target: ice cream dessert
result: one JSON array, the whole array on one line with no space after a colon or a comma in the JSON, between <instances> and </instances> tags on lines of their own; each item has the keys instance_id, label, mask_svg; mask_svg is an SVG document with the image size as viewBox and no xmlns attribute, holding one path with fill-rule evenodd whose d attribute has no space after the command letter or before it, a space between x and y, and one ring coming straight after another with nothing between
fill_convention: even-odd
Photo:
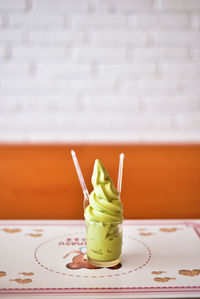
<instances>
[{"instance_id":1,"label":"ice cream dessert","mask_svg":"<svg viewBox=\"0 0 200 299\"><path fill-rule=\"evenodd\" d=\"M89 204L85 210L84 216L85 216L87 231L87 255L90 262L100 265L98 262L105 262L120 261L119 259L121 254L122 240L122 235L120 227L123 219L122 212L122 204L119 198L119 193L115 188L113 183L107 171L101 162L97 159L95 161L93 173L92 178L92 184L94 189L91 193L89 197Z\"/></svg>"}]
</instances>

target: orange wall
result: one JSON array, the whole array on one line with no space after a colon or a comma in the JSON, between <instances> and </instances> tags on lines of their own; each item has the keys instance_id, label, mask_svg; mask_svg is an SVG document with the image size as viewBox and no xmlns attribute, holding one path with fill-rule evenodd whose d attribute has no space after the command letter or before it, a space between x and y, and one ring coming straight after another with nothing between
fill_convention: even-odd
<instances>
[{"instance_id":1,"label":"orange wall","mask_svg":"<svg viewBox=\"0 0 200 299\"><path fill-rule=\"evenodd\" d=\"M122 197L125 218L200 218L200 145L69 145L0 145L0 219L66 219L83 218L83 212L82 207L83 197L70 153L71 148L75 148L89 191L93 190L90 181L95 158L99 158L108 170L115 184L117 180L118 162L119 153L123 151L125 154Z\"/></svg>"}]
</instances>

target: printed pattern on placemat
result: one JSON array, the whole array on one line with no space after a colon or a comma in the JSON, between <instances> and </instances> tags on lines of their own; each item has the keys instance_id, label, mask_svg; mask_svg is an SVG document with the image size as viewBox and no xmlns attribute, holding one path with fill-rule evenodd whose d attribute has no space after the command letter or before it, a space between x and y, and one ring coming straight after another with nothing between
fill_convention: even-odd
<instances>
[{"instance_id":1,"label":"printed pattern on placemat","mask_svg":"<svg viewBox=\"0 0 200 299\"><path fill-rule=\"evenodd\" d=\"M98 272L100 271L93 271L103 268L89 267L89 269L93 269L92 274L83 275L76 273L68 272L64 272L58 268L58 263L53 268L49 267L47 262L43 261L41 256L46 257L44 252L50 252L51 249L54 253L54 257L59 252L57 248L63 244L66 246L67 254L63 257L70 257L70 253L78 253L82 260L83 260L86 253L86 243L82 236L79 232L75 232L74 234L70 233L66 236L66 235L61 236L57 236L51 239L45 241L38 246L35 251L34 255L35 259L40 266L49 271L59 274L63 275L89 278L87 277L96 278L100 278L118 276L128 274L138 270L147 265L151 258L151 252L148 246L142 241L130 236L124 236L125 242L129 242L129 247L131 248L137 245L142 253L143 251L143 258L142 263L136 264L136 261L129 261L129 269L127 272L123 267L107 268L113 270L120 269L119 273L100 274ZM66 266L69 269L78 269L75 267L69 267L71 261L70 259L70 263L67 263ZM57 260L62 257L58 255L54 258ZM133 263L131 269L130 263ZM80 238L76 237L80 235ZM40 251L44 251L41 253L40 255ZM79 267L80 269L85 267ZM76 250L73 249L76 248ZM74 256L77 257L77 255Z\"/></svg>"}]
</instances>

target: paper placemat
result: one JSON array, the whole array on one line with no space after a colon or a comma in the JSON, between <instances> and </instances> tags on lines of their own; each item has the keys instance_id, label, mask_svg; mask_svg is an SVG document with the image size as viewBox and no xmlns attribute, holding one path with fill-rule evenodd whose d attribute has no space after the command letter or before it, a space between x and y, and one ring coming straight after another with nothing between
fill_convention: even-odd
<instances>
[{"instance_id":1,"label":"paper placemat","mask_svg":"<svg viewBox=\"0 0 200 299\"><path fill-rule=\"evenodd\" d=\"M69 297L82 296L90 298L137 298L141 298L200 297L200 221L196 220L150 221L138 221L128 220L123 223L123 251L121 264L113 268L90 269L85 256L86 251L85 228L84 221L0 221L0 295L50 295L64 295Z\"/></svg>"}]
</instances>

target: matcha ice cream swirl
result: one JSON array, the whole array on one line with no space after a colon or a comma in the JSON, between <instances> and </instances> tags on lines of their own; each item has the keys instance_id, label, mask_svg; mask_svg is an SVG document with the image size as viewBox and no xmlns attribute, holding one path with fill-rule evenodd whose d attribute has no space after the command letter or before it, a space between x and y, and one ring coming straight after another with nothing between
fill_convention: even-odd
<instances>
[{"instance_id":1,"label":"matcha ice cream swirl","mask_svg":"<svg viewBox=\"0 0 200 299\"><path fill-rule=\"evenodd\" d=\"M93 173L92 178L92 184L94 189L91 193L89 199L89 204L85 210L85 214L84 214L86 221L99 222L107 223L118 222L122 223L122 204L119 198L119 192L115 188L113 183L107 171L103 165L97 158L95 161Z\"/></svg>"}]
</instances>

